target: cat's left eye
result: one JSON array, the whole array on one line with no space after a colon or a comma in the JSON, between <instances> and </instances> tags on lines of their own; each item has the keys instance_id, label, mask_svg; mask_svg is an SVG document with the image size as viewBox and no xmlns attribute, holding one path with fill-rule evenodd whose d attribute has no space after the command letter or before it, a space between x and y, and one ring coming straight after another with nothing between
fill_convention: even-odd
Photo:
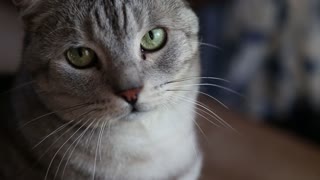
<instances>
[{"instance_id":1,"label":"cat's left eye","mask_svg":"<svg viewBox=\"0 0 320 180\"><path fill-rule=\"evenodd\" d=\"M70 48L66 53L66 57L69 63L73 66L77 68L86 68L90 67L95 63L96 59L96 53L92 50L88 48L83 47L79 47L77 48Z\"/></svg>"},{"instance_id":2,"label":"cat's left eye","mask_svg":"<svg viewBox=\"0 0 320 180\"><path fill-rule=\"evenodd\" d=\"M151 30L146 34L144 36L141 41L141 48L145 51L153 52L162 49L165 44L167 40L167 33L165 29L163 28L156 28L152 30Z\"/></svg>"}]
</instances>

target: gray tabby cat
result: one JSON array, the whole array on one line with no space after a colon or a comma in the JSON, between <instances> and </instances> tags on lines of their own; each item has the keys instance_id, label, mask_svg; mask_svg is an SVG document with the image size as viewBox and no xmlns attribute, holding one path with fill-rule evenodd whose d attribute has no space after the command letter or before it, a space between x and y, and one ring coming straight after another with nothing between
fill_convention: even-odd
<instances>
[{"instance_id":1,"label":"gray tabby cat","mask_svg":"<svg viewBox=\"0 0 320 180\"><path fill-rule=\"evenodd\" d=\"M194 124L195 116L194 104L189 102L196 100L198 87L196 86L200 72L198 42L198 19L186 2L182 0L15 0L20 9L25 26L25 36L22 66L18 78L19 84L30 82L23 90L16 91L13 97L15 118L10 120L9 134L12 134L10 143L2 144L3 150L2 156L1 179L66 180L195 180L199 177L202 161L197 142Z\"/></svg>"}]
</instances>

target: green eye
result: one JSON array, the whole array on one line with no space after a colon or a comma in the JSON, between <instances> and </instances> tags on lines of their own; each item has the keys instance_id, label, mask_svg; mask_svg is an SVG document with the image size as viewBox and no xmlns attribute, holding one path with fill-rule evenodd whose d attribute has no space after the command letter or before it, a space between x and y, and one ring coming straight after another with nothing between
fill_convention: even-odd
<instances>
[{"instance_id":1,"label":"green eye","mask_svg":"<svg viewBox=\"0 0 320 180\"><path fill-rule=\"evenodd\" d=\"M162 28L156 28L150 31L146 34L144 36L142 39L141 44L142 49L146 51L156 51L162 48L165 44L167 39L167 35L166 31Z\"/></svg>"},{"instance_id":2,"label":"green eye","mask_svg":"<svg viewBox=\"0 0 320 180\"><path fill-rule=\"evenodd\" d=\"M71 48L67 51L66 56L69 63L77 68L87 68L93 64L95 62L96 58L96 53L92 50L88 48L80 47L78 48Z\"/></svg>"}]
</instances>

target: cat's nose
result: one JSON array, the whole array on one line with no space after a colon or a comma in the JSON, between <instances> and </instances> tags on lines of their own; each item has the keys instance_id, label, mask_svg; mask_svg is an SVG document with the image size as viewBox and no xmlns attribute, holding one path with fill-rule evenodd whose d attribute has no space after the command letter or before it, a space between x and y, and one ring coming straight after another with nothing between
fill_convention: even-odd
<instances>
[{"instance_id":1,"label":"cat's nose","mask_svg":"<svg viewBox=\"0 0 320 180\"><path fill-rule=\"evenodd\" d=\"M133 105L135 105L138 100L138 97L142 89L142 87L138 87L140 88L136 88L123 91L117 94L130 104Z\"/></svg>"}]
</instances>

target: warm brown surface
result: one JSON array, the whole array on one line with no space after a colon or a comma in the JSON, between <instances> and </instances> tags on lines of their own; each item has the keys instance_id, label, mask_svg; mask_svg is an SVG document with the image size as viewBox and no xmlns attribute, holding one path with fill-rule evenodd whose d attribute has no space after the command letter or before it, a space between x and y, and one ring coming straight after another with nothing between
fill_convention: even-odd
<instances>
[{"instance_id":1,"label":"warm brown surface","mask_svg":"<svg viewBox=\"0 0 320 180\"><path fill-rule=\"evenodd\" d=\"M203 119L198 119L207 137L208 141L200 134L205 154L205 165L202 180L320 180L320 148L307 143L295 137L255 123L244 120L238 116L220 108L215 105L202 100L218 113L236 129L239 133L232 132L232 131L215 127Z\"/></svg>"}]
</instances>

